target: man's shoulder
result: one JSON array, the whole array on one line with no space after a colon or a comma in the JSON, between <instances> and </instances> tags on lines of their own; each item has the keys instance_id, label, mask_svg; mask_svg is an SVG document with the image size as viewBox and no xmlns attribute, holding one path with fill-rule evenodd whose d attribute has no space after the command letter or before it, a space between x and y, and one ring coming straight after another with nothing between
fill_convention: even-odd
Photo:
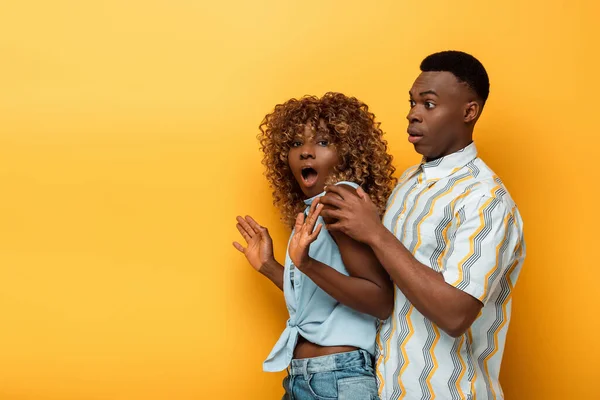
<instances>
[{"instance_id":1,"label":"man's shoulder","mask_svg":"<svg viewBox=\"0 0 600 400\"><path fill-rule=\"evenodd\" d=\"M470 198L492 198L509 206L514 206L514 202L506 186L502 180L482 159L478 157L466 165L474 179L474 183L471 188L470 192L467 196Z\"/></svg>"},{"instance_id":2,"label":"man's shoulder","mask_svg":"<svg viewBox=\"0 0 600 400\"><path fill-rule=\"evenodd\" d=\"M494 173L481 159L477 158L467 165L473 177L460 193L455 194L458 200L456 203L456 210L462 210L468 215L479 215L483 212L492 212L499 215L512 216L521 222L521 216L516 204L505 185L499 176Z\"/></svg>"}]
</instances>

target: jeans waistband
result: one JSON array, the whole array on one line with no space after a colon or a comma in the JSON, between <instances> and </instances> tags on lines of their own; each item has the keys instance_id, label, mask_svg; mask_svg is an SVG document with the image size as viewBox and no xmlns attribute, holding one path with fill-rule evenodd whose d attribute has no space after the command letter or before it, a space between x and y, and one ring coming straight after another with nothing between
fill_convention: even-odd
<instances>
[{"instance_id":1,"label":"jeans waistband","mask_svg":"<svg viewBox=\"0 0 600 400\"><path fill-rule=\"evenodd\" d=\"M368 367L373 368L373 357L366 351L361 349L353 351L334 354L330 355L311 358L299 359L293 359L287 370L290 375L302 375L333 371L345 369L351 367Z\"/></svg>"}]
</instances>

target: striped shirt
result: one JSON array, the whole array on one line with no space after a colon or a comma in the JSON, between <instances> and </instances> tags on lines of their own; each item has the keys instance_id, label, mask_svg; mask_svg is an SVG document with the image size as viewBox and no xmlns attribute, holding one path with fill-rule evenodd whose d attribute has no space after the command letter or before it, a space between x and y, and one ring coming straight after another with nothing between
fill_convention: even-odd
<instances>
[{"instance_id":1,"label":"striped shirt","mask_svg":"<svg viewBox=\"0 0 600 400\"><path fill-rule=\"evenodd\" d=\"M501 181L477 155L477 149L473 143L463 149L445 157L409 168L400 179L389 200L383 223L399 239L418 261L443 274L446 282L480 300L484 305L479 315L465 334L458 338L451 337L420 313L396 287L393 315L380 326L377 337L377 375L381 399L503 399L503 393L499 383L499 372L511 311L511 293L520 271L525 254L522 219L515 204Z\"/></svg>"}]
</instances>

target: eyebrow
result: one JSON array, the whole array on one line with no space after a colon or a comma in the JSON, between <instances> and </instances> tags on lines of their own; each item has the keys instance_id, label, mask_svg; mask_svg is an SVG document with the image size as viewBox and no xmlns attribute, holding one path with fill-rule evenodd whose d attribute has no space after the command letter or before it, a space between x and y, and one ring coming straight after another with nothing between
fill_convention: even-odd
<instances>
[{"instance_id":1,"label":"eyebrow","mask_svg":"<svg viewBox=\"0 0 600 400\"><path fill-rule=\"evenodd\" d=\"M419 96L424 96L429 94L434 95L438 97L440 96L433 90L428 90L419 93ZM409 96L413 97L413 96L410 90L409 92Z\"/></svg>"}]
</instances>

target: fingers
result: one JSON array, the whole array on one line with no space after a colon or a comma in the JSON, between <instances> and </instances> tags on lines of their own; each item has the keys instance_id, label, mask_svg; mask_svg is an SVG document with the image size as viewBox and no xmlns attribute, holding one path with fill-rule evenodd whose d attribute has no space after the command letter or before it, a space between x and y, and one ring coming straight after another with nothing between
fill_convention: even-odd
<instances>
[{"instance_id":1,"label":"fingers","mask_svg":"<svg viewBox=\"0 0 600 400\"><path fill-rule=\"evenodd\" d=\"M240 223L236 224L236 227L246 242L248 243L253 239L243 227Z\"/></svg>"},{"instance_id":2,"label":"fingers","mask_svg":"<svg viewBox=\"0 0 600 400\"><path fill-rule=\"evenodd\" d=\"M344 199L348 197L350 195L352 195L352 193L348 188L344 187L341 185L334 185L330 186L326 186L326 192L329 193L335 193Z\"/></svg>"},{"instance_id":3,"label":"fingers","mask_svg":"<svg viewBox=\"0 0 600 400\"><path fill-rule=\"evenodd\" d=\"M259 224L250 216L246 216L245 219L248 224L252 227L254 231L258 233L262 231L266 231L267 229Z\"/></svg>"},{"instance_id":4,"label":"fingers","mask_svg":"<svg viewBox=\"0 0 600 400\"><path fill-rule=\"evenodd\" d=\"M338 208L340 208L345 204L343 199L340 198L336 195L325 195L321 200L321 204L331 206Z\"/></svg>"},{"instance_id":5,"label":"fingers","mask_svg":"<svg viewBox=\"0 0 600 400\"><path fill-rule=\"evenodd\" d=\"M342 232L343 230L342 223L339 221L336 222L331 224L328 224L327 226L327 230L331 232L332 231L338 231Z\"/></svg>"},{"instance_id":6,"label":"fingers","mask_svg":"<svg viewBox=\"0 0 600 400\"><path fill-rule=\"evenodd\" d=\"M369 197L363 189L359 186L356 190L357 195L363 200L369 199Z\"/></svg>"},{"instance_id":7,"label":"fingers","mask_svg":"<svg viewBox=\"0 0 600 400\"><path fill-rule=\"evenodd\" d=\"M309 217L312 214L318 205L320 203L321 199L319 196L318 198L314 199L311 204L309 211Z\"/></svg>"},{"instance_id":8,"label":"fingers","mask_svg":"<svg viewBox=\"0 0 600 400\"><path fill-rule=\"evenodd\" d=\"M319 206L320 200L320 198L316 198L311 204L307 217L310 221L310 218L314 215L315 211ZM322 204L321 207L322 209Z\"/></svg>"},{"instance_id":9,"label":"fingers","mask_svg":"<svg viewBox=\"0 0 600 400\"><path fill-rule=\"evenodd\" d=\"M304 215L303 213L299 213L296 218L295 224L294 228L295 232L300 232L303 226L304 222Z\"/></svg>"},{"instance_id":10,"label":"fingers","mask_svg":"<svg viewBox=\"0 0 600 400\"><path fill-rule=\"evenodd\" d=\"M324 218L331 219L336 219L338 220L343 218L344 214L342 211L335 209L331 209L329 210L322 210L321 214ZM329 228L332 225L328 225L328 230Z\"/></svg>"},{"instance_id":11,"label":"fingers","mask_svg":"<svg viewBox=\"0 0 600 400\"><path fill-rule=\"evenodd\" d=\"M310 243L314 242L317 238L321 231L323 226L323 224L319 224L312 234L308 237Z\"/></svg>"},{"instance_id":12,"label":"fingers","mask_svg":"<svg viewBox=\"0 0 600 400\"><path fill-rule=\"evenodd\" d=\"M244 229L249 236L251 238L255 236L258 232L253 229L250 225L247 220L239 216L235 219L237 220L239 225Z\"/></svg>"},{"instance_id":13,"label":"fingers","mask_svg":"<svg viewBox=\"0 0 600 400\"><path fill-rule=\"evenodd\" d=\"M318 219L318 218L322 211L324 206L322 204L318 204L315 208L315 209L309 216L309 220L308 222L311 229L311 232L314 227Z\"/></svg>"},{"instance_id":14,"label":"fingers","mask_svg":"<svg viewBox=\"0 0 600 400\"><path fill-rule=\"evenodd\" d=\"M239 251L244 254L245 254L245 249L242 245L237 242L233 242L233 246Z\"/></svg>"},{"instance_id":15,"label":"fingers","mask_svg":"<svg viewBox=\"0 0 600 400\"><path fill-rule=\"evenodd\" d=\"M309 211L308 217L305 222L304 227L305 230L307 235L308 235L313 232L315 226L319 216L323 208L323 205L317 202L316 206L314 201Z\"/></svg>"},{"instance_id":16,"label":"fingers","mask_svg":"<svg viewBox=\"0 0 600 400\"><path fill-rule=\"evenodd\" d=\"M373 201L372 200L368 194L361 188L363 187L358 187L356 191L356 193L360 199L364 201L373 205L374 205Z\"/></svg>"},{"instance_id":17,"label":"fingers","mask_svg":"<svg viewBox=\"0 0 600 400\"><path fill-rule=\"evenodd\" d=\"M309 209L308 210L308 214L306 217L305 221L305 225L310 224L312 220L312 216L313 216L317 207L319 203L319 199L318 198L312 201Z\"/></svg>"}]
</instances>

